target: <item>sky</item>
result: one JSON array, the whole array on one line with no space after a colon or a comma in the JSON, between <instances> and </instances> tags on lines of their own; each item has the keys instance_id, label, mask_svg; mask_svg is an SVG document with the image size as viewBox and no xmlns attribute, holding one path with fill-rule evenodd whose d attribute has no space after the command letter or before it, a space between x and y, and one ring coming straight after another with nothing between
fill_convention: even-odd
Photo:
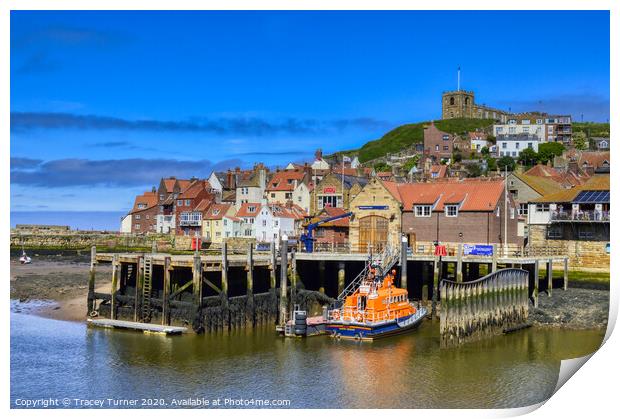
<instances>
[{"instance_id":1,"label":"sky","mask_svg":"<svg viewBox=\"0 0 620 419\"><path fill-rule=\"evenodd\" d=\"M401 124L441 118L441 91L456 89L456 68L461 67L461 88L475 91L477 102L512 111L538 110L572 115L579 120L607 121L609 117L609 13L604 11L398 12L119 12L15 11L11 12L11 211L92 211L127 212L137 194L158 185L161 176L206 177L214 170L251 166L259 160L272 167L310 160L318 147L326 153L358 147ZM562 22L563 32L552 22Z\"/></svg>"}]
</instances>

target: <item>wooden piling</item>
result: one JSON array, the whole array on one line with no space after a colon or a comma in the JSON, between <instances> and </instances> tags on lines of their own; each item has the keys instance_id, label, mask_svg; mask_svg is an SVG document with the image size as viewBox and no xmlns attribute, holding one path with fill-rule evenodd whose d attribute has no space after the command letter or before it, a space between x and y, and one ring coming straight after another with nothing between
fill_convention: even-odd
<instances>
[{"instance_id":1,"label":"wooden piling","mask_svg":"<svg viewBox=\"0 0 620 419\"><path fill-rule=\"evenodd\" d=\"M202 300L202 266L200 254L193 257L192 276L193 299L193 303L198 309L201 304Z\"/></svg>"},{"instance_id":2,"label":"wooden piling","mask_svg":"<svg viewBox=\"0 0 620 419\"><path fill-rule=\"evenodd\" d=\"M280 309L279 322L281 326L285 326L287 319L288 306L287 283L287 272L288 268L287 255L287 240L282 240L281 243L280 278Z\"/></svg>"},{"instance_id":3,"label":"wooden piling","mask_svg":"<svg viewBox=\"0 0 620 419\"><path fill-rule=\"evenodd\" d=\"M96 263L96 246L91 246L91 256L89 276L88 292L87 305L87 316L90 316L90 313L95 310L95 301L94 297L95 285L95 277L96 273L95 269Z\"/></svg>"},{"instance_id":4,"label":"wooden piling","mask_svg":"<svg viewBox=\"0 0 620 419\"><path fill-rule=\"evenodd\" d=\"M407 248L408 250L407 242L405 236L402 236L401 243L401 253L400 257L401 271L401 288L407 290L407 294L408 296L407 275Z\"/></svg>"},{"instance_id":5,"label":"wooden piling","mask_svg":"<svg viewBox=\"0 0 620 419\"><path fill-rule=\"evenodd\" d=\"M142 288L144 280L144 260L143 256L139 256L137 259L136 269L137 267L136 276L135 290L134 311L134 322L137 322L141 316L139 316L140 312L142 293Z\"/></svg>"},{"instance_id":6,"label":"wooden piling","mask_svg":"<svg viewBox=\"0 0 620 419\"><path fill-rule=\"evenodd\" d=\"M110 312L110 319L116 319L116 308L117 300L116 295L118 286L119 268L118 255L114 253L112 261L112 278L111 289Z\"/></svg>"},{"instance_id":7,"label":"wooden piling","mask_svg":"<svg viewBox=\"0 0 620 419\"><path fill-rule=\"evenodd\" d=\"M567 290L568 286L568 258L565 258L564 260L563 269L564 267L563 276L563 289L566 290Z\"/></svg>"},{"instance_id":8,"label":"wooden piling","mask_svg":"<svg viewBox=\"0 0 620 419\"><path fill-rule=\"evenodd\" d=\"M320 260L318 264L319 274L319 292L324 293L325 293L325 262L324 260Z\"/></svg>"},{"instance_id":9,"label":"wooden piling","mask_svg":"<svg viewBox=\"0 0 620 419\"><path fill-rule=\"evenodd\" d=\"M227 247L227 243L223 241L222 245L221 258L222 256L221 267L221 278L220 307L220 311L221 321L220 326L223 327L230 328L230 317L228 295L228 268Z\"/></svg>"},{"instance_id":10,"label":"wooden piling","mask_svg":"<svg viewBox=\"0 0 620 419\"><path fill-rule=\"evenodd\" d=\"M432 317L436 315L437 297L439 291L438 288L441 272L441 259L436 257L434 262L433 277L433 287L432 304L431 315Z\"/></svg>"},{"instance_id":11,"label":"wooden piling","mask_svg":"<svg viewBox=\"0 0 620 419\"><path fill-rule=\"evenodd\" d=\"M276 255L275 242L271 242L273 243L270 243L271 263L270 270L270 288L275 290L276 286L276 267L277 269Z\"/></svg>"},{"instance_id":12,"label":"wooden piling","mask_svg":"<svg viewBox=\"0 0 620 419\"><path fill-rule=\"evenodd\" d=\"M548 296L552 296L553 280L553 260L551 257L548 261L547 266L547 292Z\"/></svg>"},{"instance_id":13,"label":"wooden piling","mask_svg":"<svg viewBox=\"0 0 620 419\"><path fill-rule=\"evenodd\" d=\"M338 295L339 295L343 292L345 285L345 263L343 262L339 262L338 267Z\"/></svg>"},{"instance_id":14,"label":"wooden piling","mask_svg":"<svg viewBox=\"0 0 620 419\"><path fill-rule=\"evenodd\" d=\"M425 303L428 301L428 282L430 277L429 272L429 266L430 264L426 262L423 262L422 267L422 282L423 280L422 289L422 302Z\"/></svg>"},{"instance_id":15,"label":"wooden piling","mask_svg":"<svg viewBox=\"0 0 620 419\"><path fill-rule=\"evenodd\" d=\"M169 297L170 293L171 259L169 256L164 258L163 277L162 307L162 312L161 321L162 325L170 325L170 304Z\"/></svg>"},{"instance_id":16,"label":"wooden piling","mask_svg":"<svg viewBox=\"0 0 620 419\"><path fill-rule=\"evenodd\" d=\"M539 263L537 260L534 264L534 288L533 292L534 306L536 309L538 306L538 301L539 281Z\"/></svg>"},{"instance_id":17,"label":"wooden piling","mask_svg":"<svg viewBox=\"0 0 620 419\"><path fill-rule=\"evenodd\" d=\"M463 263L462 259L463 251L462 247L463 247L461 243L458 244L457 252L457 256L456 275L456 281L460 283L461 282L463 282Z\"/></svg>"},{"instance_id":18,"label":"wooden piling","mask_svg":"<svg viewBox=\"0 0 620 419\"><path fill-rule=\"evenodd\" d=\"M497 257L498 259L497 250L497 244L493 244L493 248L492 263L491 272L495 272L497 269Z\"/></svg>"},{"instance_id":19,"label":"wooden piling","mask_svg":"<svg viewBox=\"0 0 620 419\"><path fill-rule=\"evenodd\" d=\"M254 262L253 257L253 246L251 242L248 246L247 254L246 271L246 296L247 300L246 309L246 325L254 325L255 321L255 317L254 313L255 311L254 302L253 279Z\"/></svg>"}]
</instances>

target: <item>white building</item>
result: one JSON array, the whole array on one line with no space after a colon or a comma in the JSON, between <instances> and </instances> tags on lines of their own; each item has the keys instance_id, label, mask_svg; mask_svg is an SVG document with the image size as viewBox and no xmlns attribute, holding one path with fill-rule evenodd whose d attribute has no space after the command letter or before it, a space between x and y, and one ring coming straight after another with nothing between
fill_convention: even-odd
<instances>
[{"instance_id":1,"label":"white building","mask_svg":"<svg viewBox=\"0 0 620 419\"><path fill-rule=\"evenodd\" d=\"M242 237L243 220L235 216L224 216L222 219L223 226L222 228L224 239L238 237Z\"/></svg>"},{"instance_id":2,"label":"white building","mask_svg":"<svg viewBox=\"0 0 620 419\"><path fill-rule=\"evenodd\" d=\"M497 156L500 157L507 156L514 157L518 157L520 152L528 148L532 149L538 153L539 137L532 135L520 134L522 135L504 135L500 134L497 138L496 145Z\"/></svg>"},{"instance_id":3,"label":"white building","mask_svg":"<svg viewBox=\"0 0 620 419\"><path fill-rule=\"evenodd\" d=\"M158 214L156 220L156 232L167 234L175 231L175 214L166 215L162 214Z\"/></svg>"},{"instance_id":4,"label":"white building","mask_svg":"<svg viewBox=\"0 0 620 419\"><path fill-rule=\"evenodd\" d=\"M275 204L269 204L263 203L258 214L255 219L255 236L258 242L274 242L278 243L281 237L286 234L289 237L296 237L300 234L301 228L301 222L304 218L304 214L300 207L292 206L286 206Z\"/></svg>"},{"instance_id":5,"label":"white building","mask_svg":"<svg viewBox=\"0 0 620 419\"><path fill-rule=\"evenodd\" d=\"M266 170L262 168L255 171L255 172L248 180L242 179L238 180L236 190L236 197L235 208L240 209L243 203L261 202L265 194L266 182Z\"/></svg>"},{"instance_id":6,"label":"white building","mask_svg":"<svg viewBox=\"0 0 620 419\"><path fill-rule=\"evenodd\" d=\"M131 233L132 229L132 214L127 214L121 218L121 223L120 232L123 233Z\"/></svg>"},{"instance_id":7,"label":"white building","mask_svg":"<svg viewBox=\"0 0 620 419\"><path fill-rule=\"evenodd\" d=\"M541 143L546 141L545 130L545 119L541 116L521 116L523 117L515 116L515 117L508 119L505 124L495 124L493 127L493 133L497 138L501 135L536 135Z\"/></svg>"}]
</instances>

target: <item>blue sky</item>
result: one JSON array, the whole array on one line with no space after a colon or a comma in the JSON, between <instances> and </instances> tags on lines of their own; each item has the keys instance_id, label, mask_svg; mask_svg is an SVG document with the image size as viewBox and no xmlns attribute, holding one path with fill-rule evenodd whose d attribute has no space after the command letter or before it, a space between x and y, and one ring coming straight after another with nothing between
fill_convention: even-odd
<instances>
[{"instance_id":1,"label":"blue sky","mask_svg":"<svg viewBox=\"0 0 620 419\"><path fill-rule=\"evenodd\" d=\"M136 194L157 184L161 176L208 176L212 169L251 165L260 160L271 166L309 159L318 146L326 152L357 147L400 124L440 118L440 92L456 88L456 67L462 66L462 88L475 90L477 102L515 111L536 110L571 114L578 119L605 121L609 118L609 12L126 12L13 12L11 18L11 211L93 210L122 211L129 209ZM559 31L555 22L561 22L566 31Z\"/></svg>"}]
</instances>

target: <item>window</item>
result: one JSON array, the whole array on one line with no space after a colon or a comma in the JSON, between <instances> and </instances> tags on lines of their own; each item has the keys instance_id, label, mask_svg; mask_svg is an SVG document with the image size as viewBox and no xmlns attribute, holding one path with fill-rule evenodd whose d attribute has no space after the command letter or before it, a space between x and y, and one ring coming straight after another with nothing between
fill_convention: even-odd
<instances>
[{"instance_id":1,"label":"window","mask_svg":"<svg viewBox=\"0 0 620 419\"><path fill-rule=\"evenodd\" d=\"M431 206L429 205L417 205L419 206L415 206L415 216L418 217L430 217L431 215Z\"/></svg>"},{"instance_id":2,"label":"window","mask_svg":"<svg viewBox=\"0 0 620 419\"><path fill-rule=\"evenodd\" d=\"M516 208L512 207L510 209L510 219L514 219L515 217L515 209Z\"/></svg>"},{"instance_id":3,"label":"window","mask_svg":"<svg viewBox=\"0 0 620 419\"><path fill-rule=\"evenodd\" d=\"M532 142L528 142L528 148L533 149L533 143Z\"/></svg>"},{"instance_id":4,"label":"window","mask_svg":"<svg viewBox=\"0 0 620 419\"><path fill-rule=\"evenodd\" d=\"M458 213L458 206L456 205L446 205L445 211L445 215L448 217L457 217Z\"/></svg>"},{"instance_id":5,"label":"window","mask_svg":"<svg viewBox=\"0 0 620 419\"><path fill-rule=\"evenodd\" d=\"M289 200L292 199L292 193L288 192L289 193L285 193L285 199Z\"/></svg>"},{"instance_id":6,"label":"window","mask_svg":"<svg viewBox=\"0 0 620 419\"><path fill-rule=\"evenodd\" d=\"M223 225L226 226L228 225L227 221L228 221L225 217L223 220Z\"/></svg>"},{"instance_id":7,"label":"window","mask_svg":"<svg viewBox=\"0 0 620 419\"><path fill-rule=\"evenodd\" d=\"M190 206L191 204L191 200L187 199L185 201L185 206Z\"/></svg>"},{"instance_id":8,"label":"window","mask_svg":"<svg viewBox=\"0 0 620 419\"><path fill-rule=\"evenodd\" d=\"M515 151L512 152L512 157L516 157L517 156L517 152Z\"/></svg>"},{"instance_id":9,"label":"window","mask_svg":"<svg viewBox=\"0 0 620 419\"><path fill-rule=\"evenodd\" d=\"M248 212L252 213L256 211L256 207L254 206L248 206Z\"/></svg>"},{"instance_id":10,"label":"window","mask_svg":"<svg viewBox=\"0 0 620 419\"><path fill-rule=\"evenodd\" d=\"M537 118L536 123L540 125L541 123L542 125L543 121L542 119L538 119Z\"/></svg>"},{"instance_id":11,"label":"window","mask_svg":"<svg viewBox=\"0 0 620 419\"><path fill-rule=\"evenodd\" d=\"M339 207L341 204L341 197L332 195L325 195L323 196L319 196L319 208L321 209L325 207Z\"/></svg>"},{"instance_id":12,"label":"window","mask_svg":"<svg viewBox=\"0 0 620 419\"><path fill-rule=\"evenodd\" d=\"M503 127L496 127L496 133L498 134L503 133Z\"/></svg>"},{"instance_id":13,"label":"window","mask_svg":"<svg viewBox=\"0 0 620 419\"><path fill-rule=\"evenodd\" d=\"M509 127L509 134L516 134L516 127Z\"/></svg>"},{"instance_id":14,"label":"window","mask_svg":"<svg viewBox=\"0 0 620 419\"><path fill-rule=\"evenodd\" d=\"M138 215L135 215L135 219L137 220L141 219L141 215L140 214L136 214Z\"/></svg>"},{"instance_id":15,"label":"window","mask_svg":"<svg viewBox=\"0 0 620 419\"><path fill-rule=\"evenodd\" d=\"M145 217L147 220L150 219L150 215L147 214Z\"/></svg>"},{"instance_id":16,"label":"window","mask_svg":"<svg viewBox=\"0 0 620 419\"><path fill-rule=\"evenodd\" d=\"M451 104L449 105L453 105L455 104L455 100L454 97L450 97L449 103Z\"/></svg>"},{"instance_id":17,"label":"window","mask_svg":"<svg viewBox=\"0 0 620 419\"><path fill-rule=\"evenodd\" d=\"M450 137L449 135L443 135L442 139L444 140L442 141L449 141Z\"/></svg>"},{"instance_id":18,"label":"window","mask_svg":"<svg viewBox=\"0 0 620 419\"><path fill-rule=\"evenodd\" d=\"M165 199L165 198L164 194L160 194L159 197L159 199L160 201Z\"/></svg>"},{"instance_id":19,"label":"window","mask_svg":"<svg viewBox=\"0 0 620 419\"><path fill-rule=\"evenodd\" d=\"M549 126L548 128L548 132L549 134L553 134L554 131L553 126Z\"/></svg>"},{"instance_id":20,"label":"window","mask_svg":"<svg viewBox=\"0 0 620 419\"><path fill-rule=\"evenodd\" d=\"M518 149L520 148L520 143L518 142L515 143L515 148Z\"/></svg>"},{"instance_id":21,"label":"window","mask_svg":"<svg viewBox=\"0 0 620 419\"><path fill-rule=\"evenodd\" d=\"M519 216L527 216L528 212L528 204L526 203L520 203L518 208L518 212Z\"/></svg>"},{"instance_id":22,"label":"window","mask_svg":"<svg viewBox=\"0 0 620 419\"><path fill-rule=\"evenodd\" d=\"M266 220L262 220L262 226L265 227L266 227L267 223L267 221Z\"/></svg>"},{"instance_id":23,"label":"window","mask_svg":"<svg viewBox=\"0 0 620 419\"><path fill-rule=\"evenodd\" d=\"M241 194L246 195L248 194L248 188L246 187L242 187L241 190Z\"/></svg>"},{"instance_id":24,"label":"window","mask_svg":"<svg viewBox=\"0 0 620 419\"><path fill-rule=\"evenodd\" d=\"M507 149L507 142L502 142L502 149Z\"/></svg>"},{"instance_id":25,"label":"window","mask_svg":"<svg viewBox=\"0 0 620 419\"><path fill-rule=\"evenodd\" d=\"M450 150L449 149L449 147L447 146L443 146L443 150L446 151Z\"/></svg>"},{"instance_id":26,"label":"window","mask_svg":"<svg viewBox=\"0 0 620 419\"><path fill-rule=\"evenodd\" d=\"M547 227L547 239L562 239L563 237L563 233L562 226L560 225L552 225Z\"/></svg>"},{"instance_id":27,"label":"window","mask_svg":"<svg viewBox=\"0 0 620 419\"><path fill-rule=\"evenodd\" d=\"M278 227L279 223L278 220L274 220L274 227Z\"/></svg>"},{"instance_id":28,"label":"window","mask_svg":"<svg viewBox=\"0 0 620 419\"><path fill-rule=\"evenodd\" d=\"M528 119L522 120L522 125L528 125L530 124L530 120Z\"/></svg>"},{"instance_id":29,"label":"window","mask_svg":"<svg viewBox=\"0 0 620 419\"><path fill-rule=\"evenodd\" d=\"M523 133L529 133L529 127L523 127Z\"/></svg>"},{"instance_id":30,"label":"window","mask_svg":"<svg viewBox=\"0 0 620 419\"><path fill-rule=\"evenodd\" d=\"M439 151L439 145L435 145L435 151Z\"/></svg>"},{"instance_id":31,"label":"window","mask_svg":"<svg viewBox=\"0 0 620 419\"><path fill-rule=\"evenodd\" d=\"M135 224L135 229L141 229L141 225L139 224Z\"/></svg>"},{"instance_id":32,"label":"window","mask_svg":"<svg viewBox=\"0 0 620 419\"><path fill-rule=\"evenodd\" d=\"M139 203L137 206L138 209L144 209L146 208L146 204L142 203Z\"/></svg>"},{"instance_id":33,"label":"window","mask_svg":"<svg viewBox=\"0 0 620 419\"><path fill-rule=\"evenodd\" d=\"M276 194L275 193L271 193L271 198L275 198Z\"/></svg>"},{"instance_id":34,"label":"window","mask_svg":"<svg viewBox=\"0 0 620 419\"><path fill-rule=\"evenodd\" d=\"M535 206L536 212L549 212L549 204L536 204L536 208Z\"/></svg>"},{"instance_id":35,"label":"window","mask_svg":"<svg viewBox=\"0 0 620 419\"><path fill-rule=\"evenodd\" d=\"M219 238L221 236L221 232L217 231L215 234L215 237Z\"/></svg>"},{"instance_id":36,"label":"window","mask_svg":"<svg viewBox=\"0 0 620 419\"><path fill-rule=\"evenodd\" d=\"M516 119L511 119L507 122L512 125L516 124Z\"/></svg>"},{"instance_id":37,"label":"window","mask_svg":"<svg viewBox=\"0 0 620 419\"><path fill-rule=\"evenodd\" d=\"M177 200L177 206L183 206L183 201L181 200Z\"/></svg>"}]
</instances>

